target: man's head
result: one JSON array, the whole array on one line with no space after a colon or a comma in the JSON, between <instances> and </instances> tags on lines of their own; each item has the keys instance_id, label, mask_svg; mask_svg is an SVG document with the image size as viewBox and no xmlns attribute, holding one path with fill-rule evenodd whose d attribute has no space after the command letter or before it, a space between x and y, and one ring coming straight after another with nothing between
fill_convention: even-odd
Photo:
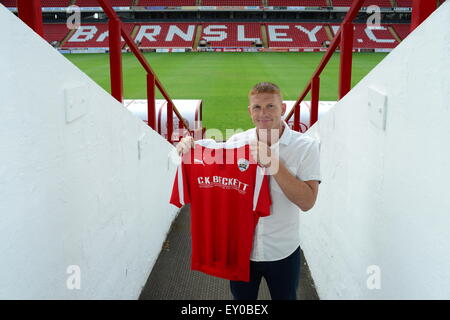
<instances>
[{"instance_id":1,"label":"man's head","mask_svg":"<svg viewBox=\"0 0 450 320\"><path fill-rule=\"evenodd\" d=\"M255 85L250 91L248 96L249 102L248 110L254 124L257 129L277 129L281 130L282 124L281 116L286 112L286 105L283 101L281 92L278 86L269 82L262 82Z\"/></svg>"}]
</instances>

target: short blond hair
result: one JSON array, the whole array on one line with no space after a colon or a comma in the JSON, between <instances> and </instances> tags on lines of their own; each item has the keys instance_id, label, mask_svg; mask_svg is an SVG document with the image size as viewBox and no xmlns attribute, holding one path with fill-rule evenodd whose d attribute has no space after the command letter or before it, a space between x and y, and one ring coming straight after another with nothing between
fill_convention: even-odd
<instances>
[{"instance_id":1,"label":"short blond hair","mask_svg":"<svg viewBox=\"0 0 450 320\"><path fill-rule=\"evenodd\" d=\"M251 96L262 93L276 94L280 96L281 101L283 101L282 94L280 89L276 84L269 82L260 82L255 85L250 91L248 95L249 100Z\"/></svg>"}]
</instances>

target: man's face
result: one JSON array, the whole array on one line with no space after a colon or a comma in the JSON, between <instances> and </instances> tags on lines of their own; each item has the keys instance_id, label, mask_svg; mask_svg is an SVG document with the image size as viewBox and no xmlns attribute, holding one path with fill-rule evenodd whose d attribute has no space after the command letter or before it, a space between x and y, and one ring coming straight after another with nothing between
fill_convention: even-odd
<instances>
[{"instance_id":1,"label":"man's face","mask_svg":"<svg viewBox=\"0 0 450 320\"><path fill-rule=\"evenodd\" d=\"M268 93L261 93L250 96L248 110L254 124L257 129L281 129L282 123L281 116L285 114L286 108L286 104L281 102L281 98L278 94Z\"/></svg>"}]
</instances>

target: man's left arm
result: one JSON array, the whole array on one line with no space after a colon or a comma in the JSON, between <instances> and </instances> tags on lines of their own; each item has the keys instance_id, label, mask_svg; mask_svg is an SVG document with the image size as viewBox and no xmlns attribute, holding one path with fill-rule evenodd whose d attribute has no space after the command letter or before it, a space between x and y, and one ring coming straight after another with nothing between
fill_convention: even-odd
<instances>
[{"instance_id":1,"label":"man's left arm","mask_svg":"<svg viewBox=\"0 0 450 320\"><path fill-rule=\"evenodd\" d=\"M250 144L250 148L252 156L259 164L267 169L274 178L287 198L305 212L311 209L314 205L317 197L319 184L319 180L313 180L303 181L292 174L291 173L282 162L278 156L272 153L270 149L265 143L253 141Z\"/></svg>"},{"instance_id":2,"label":"man's left arm","mask_svg":"<svg viewBox=\"0 0 450 320\"><path fill-rule=\"evenodd\" d=\"M318 193L319 183L317 180L303 181L292 175L288 169L284 165L280 160L274 160L278 162L278 169L273 176L283 192L289 200L298 206L301 210L305 212L309 210L314 206Z\"/></svg>"}]
</instances>

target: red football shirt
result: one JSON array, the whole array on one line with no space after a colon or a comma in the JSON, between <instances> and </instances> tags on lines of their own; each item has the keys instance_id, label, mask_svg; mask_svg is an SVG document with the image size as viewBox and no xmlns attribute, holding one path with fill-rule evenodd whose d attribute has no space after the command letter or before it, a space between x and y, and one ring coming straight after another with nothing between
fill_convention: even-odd
<instances>
[{"instance_id":1,"label":"red football shirt","mask_svg":"<svg viewBox=\"0 0 450 320\"><path fill-rule=\"evenodd\" d=\"M191 228L192 246L191 269L200 271L218 277L236 281L249 281L250 254L252 249L254 232L259 218L270 215L271 198L268 178L264 173L264 169L251 160L249 146L246 142L235 142L217 143L212 139L196 141L194 149L184 155L177 171L173 186L170 202L178 207L191 203Z\"/></svg>"}]
</instances>

